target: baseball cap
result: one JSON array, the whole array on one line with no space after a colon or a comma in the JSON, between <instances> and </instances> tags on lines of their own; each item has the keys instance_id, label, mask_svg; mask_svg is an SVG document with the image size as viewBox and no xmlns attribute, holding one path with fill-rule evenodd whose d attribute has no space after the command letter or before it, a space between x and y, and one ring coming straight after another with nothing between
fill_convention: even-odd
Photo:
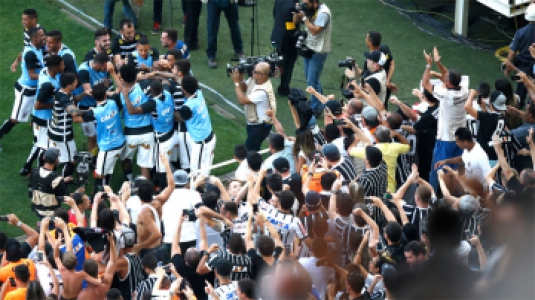
<instances>
[{"instance_id":1,"label":"baseball cap","mask_svg":"<svg viewBox=\"0 0 535 300\"><path fill-rule=\"evenodd\" d=\"M215 271L221 276L226 277L230 276L232 269L232 265L228 260L221 258L217 260L214 266Z\"/></svg>"},{"instance_id":2,"label":"baseball cap","mask_svg":"<svg viewBox=\"0 0 535 300\"><path fill-rule=\"evenodd\" d=\"M60 151L58 148L53 147L48 149L44 152L43 158L44 157L46 160L47 158L50 159L52 161L56 161L59 157Z\"/></svg>"},{"instance_id":3,"label":"baseball cap","mask_svg":"<svg viewBox=\"0 0 535 300\"><path fill-rule=\"evenodd\" d=\"M460 198L459 205L459 210L461 213L469 215L469 214L473 214L478 207L479 207L479 203L477 199L471 195L465 195Z\"/></svg>"},{"instance_id":4,"label":"baseball cap","mask_svg":"<svg viewBox=\"0 0 535 300\"><path fill-rule=\"evenodd\" d=\"M492 92L490 96L490 101L495 109L500 111L504 111L508 109L507 108L506 104L507 98L501 91L496 90Z\"/></svg>"},{"instance_id":5,"label":"baseball cap","mask_svg":"<svg viewBox=\"0 0 535 300\"><path fill-rule=\"evenodd\" d=\"M137 190L139 186L143 181L147 181L147 178L141 175L139 175L132 181L131 186L132 191L137 191Z\"/></svg>"},{"instance_id":6,"label":"baseball cap","mask_svg":"<svg viewBox=\"0 0 535 300\"><path fill-rule=\"evenodd\" d=\"M369 107L365 107L362 112L362 117L367 121L377 121L378 113L376 109L372 107L368 106Z\"/></svg>"},{"instance_id":7,"label":"baseball cap","mask_svg":"<svg viewBox=\"0 0 535 300\"><path fill-rule=\"evenodd\" d=\"M20 243L15 239L9 239L6 243L6 249L5 253L6 257L6 260L10 262L15 262L19 261L22 257L22 252Z\"/></svg>"},{"instance_id":8,"label":"baseball cap","mask_svg":"<svg viewBox=\"0 0 535 300\"><path fill-rule=\"evenodd\" d=\"M185 171L181 169L179 169L175 171L173 175L174 176L175 186L185 186L188 182L188 173Z\"/></svg>"},{"instance_id":9,"label":"baseball cap","mask_svg":"<svg viewBox=\"0 0 535 300\"><path fill-rule=\"evenodd\" d=\"M136 235L135 231L128 227L123 227L122 230L122 236L124 240L124 246L127 248L133 247L136 242Z\"/></svg>"},{"instance_id":10,"label":"baseball cap","mask_svg":"<svg viewBox=\"0 0 535 300\"><path fill-rule=\"evenodd\" d=\"M366 58L371 60L377 63L381 66L385 66L383 65L385 64L387 59L383 52L382 52L378 50L375 50L371 52L365 52L364 54Z\"/></svg>"},{"instance_id":11,"label":"baseball cap","mask_svg":"<svg viewBox=\"0 0 535 300\"><path fill-rule=\"evenodd\" d=\"M338 116L342 114L342 108L339 101L337 100L330 100L325 103L325 104L329 109L334 116Z\"/></svg>"},{"instance_id":12,"label":"baseball cap","mask_svg":"<svg viewBox=\"0 0 535 300\"><path fill-rule=\"evenodd\" d=\"M533 22L535 22L535 4L530 4L526 10L525 13L525 17L526 21Z\"/></svg>"},{"instance_id":13,"label":"baseball cap","mask_svg":"<svg viewBox=\"0 0 535 300\"><path fill-rule=\"evenodd\" d=\"M340 156L340 152L338 148L333 144L325 144L322 148L322 152L325 157L329 160L331 160L331 161L336 159Z\"/></svg>"},{"instance_id":14,"label":"baseball cap","mask_svg":"<svg viewBox=\"0 0 535 300\"><path fill-rule=\"evenodd\" d=\"M273 167L279 172L286 172L291 168L287 159L283 157L279 157L273 161Z\"/></svg>"},{"instance_id":15,"label":"baseball cap","mask_svg":"<svg viewBox=\"0 0 535 300\"><path fill-rule=\"evenodd\" d=\"M305 197L305 202L308 207L313 208L318 208L321 204L321 199L319 193L318 193L315 191L308 191Z\"/></svg>"}]
</instances>

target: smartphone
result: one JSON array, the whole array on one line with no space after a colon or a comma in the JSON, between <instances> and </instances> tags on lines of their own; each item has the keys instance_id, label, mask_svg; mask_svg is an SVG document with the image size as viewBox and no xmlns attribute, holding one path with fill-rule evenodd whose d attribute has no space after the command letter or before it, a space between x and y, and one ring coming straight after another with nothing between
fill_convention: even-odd
<instances>
[{"instance_id":1,"label":"smartphone","mask_svg":"<svg viewBox=\"0 0 535 300\"><path fill-rule=\"evenodd\" d=\"M505 71L506 67L506 66L503 62L501 65L501 71Z\"/></svg>"},{"instance_id":2,"label":"smartphone","mask_svg":"<svg viewBox=\"0 0 535 300\"><path fill-rule=\"evenodd\" d=\"M472 236L471 231L467 229L466 231L465 229L465 235L467 240L469 240Z\"/></svg>"},{"instance_id":3,"label":"smartphone","mask_svg":"<svg viewBox=\"0 0 535 300\"><path fill-rule=\"evenodd\" d=\"M386 200L391 200L392 199L392 195L389 193L385 193L383 198Z\"/></svg>"},{"instance_id":4,"label":"smartphone","mask_svg":"<svg viewBox=\"0 0 535 300\"><path fill-rule=\"evenodd\" d=\"M258 211L258 204L256 203L257 204L252 204L253 214L256 214Z\"/></svg>"},{"instance_id":5,"label":"smartphone","mask_svg":"<svg viewBox=\"0 0 535 300\"><path fill-rule=\"evenodd\" d=\"M16 287L16 283L14 278L13 277L9 277L9 280L12 287Z\"/></svg>"},{"instance_id":6,"label":"smartphone","mask_svg":"<svg viewBox=\"0 0 535 300\"><path fill-rule=\"evenodd\" d=\"M158 261L157 266L158 268L162 268L163 265L161 261Z\"/></svg>"},{"instance_id":7,"label":"smartphone","mask_svg":"<svg viewBox=\"0 0 535 300\"><path fill-rule=\"evenodd\" d=\"M333 124L337 126L345 125L345 124L344 120L339 119L335 119L334 121L333 119Z\"/></svg>"},{"instance_id":8,"label":"smartphone","mask_svg":"<svg viewBox=\"0 0 535 300\"><path fill-rule=\"evenodd\" d=\"M363 88L364 87L366 82L364 78L361 78L361 87Z\"/></svg>"},{"instance_id":9,"label":"smartphone","mask_svg":"<svg viewBox=\"0 0 535 300\"><path fill-rule=\"evenodd\" d=\"M102 193L101 198L104 199L108 199L108 194L106 193Z\"/></svg>"},{"instance_id":10,"label":"smartphone","mask_svg":"<svg viewBox=\"0 0 535 300\"><path fill-rule=\"evenodd\" d=\"M364 200L365 200L365 204L373 204L373 202L371 198L367 197L365 197Z\"/></svg>"},{"instance_id":11,"label":"smartphone","mask_svg":"<svg viewBox=\"0 0 535 300\"><path fill-rule=\"evenodd\" d=\"M319 153L316 153L314 157L314 163L317 164L320 162L321 156Z\"/></svg>"},{"instance_id":12,"label":"smartphone","mask_svg":"<svg viewBox=\"0 0 535 300\"><path fill-rule=\"evenodd\" d=\"M517 81L521 79L520 76L516 75L511 75L510 78L512 80Z\"/></svg>"},{"instance_id":13,"label":"smartphone","mask_svg":"<svg viewBox=\"0 0 535 300\"><path fill-rule=\"evenodd\" d=\"M479 94L477 100L478 105L480 105L482 100L482 96L483 95Z\"/></svg>"},{"instance_id":14,"label":"smartphone","mask_svg":"<svg viewBox=\"0 0 535 300\"><path fill-rule=\"evenodd\" d=\"M37 251L36 254L36 258L37 262L43 262L44 260L44 252L42 251Z\"/></svg>"},{"instance_id":15,"label":"smartphone","mask_svg":"<svg viewBox=\"0 0 535 300\"><path fill-rule=\"evenodd\" d=\"M166 273L170 273L171 269L170 271L170 266L168 263L167 265L163 266L163 268Z\"/></svg>"},{"instance_id":16,"label":"smartphone","mask_svg":"<svg viewBox=\"0 0 535 300\"><path fill-rule=\"evenodd\" d=\"M1 216L0 217L0 221L7 222L9 221L7 217L8 216L3 215Z\"/></svg>"}]
</instances>

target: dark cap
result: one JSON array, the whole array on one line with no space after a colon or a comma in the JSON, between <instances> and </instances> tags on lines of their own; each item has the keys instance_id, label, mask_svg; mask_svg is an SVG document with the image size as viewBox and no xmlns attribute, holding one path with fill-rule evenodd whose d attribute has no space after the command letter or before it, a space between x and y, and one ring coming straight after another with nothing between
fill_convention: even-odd
<instances>
[{"instance_id":1,"label":"dark cap","mask_svg":"<svg viewBox=\"0 0 535 300\"><path fill-rule=\"evenodd\" d=\"M366 58L371 60L376 63L383 67L386 62L386 57L383 52L382 52L378 50L375 50L371 52L365 52L364 54Z\"/></svg>"},{"instance_id":2,"label":"dark cap","mask_svg":"<svg viewBox=\"0 0 535 300\"><path fill-rule=\"evenodd\" d=\"M285 172L289 171L290 167L289 163L287 159L283 157L279 157L273 161L273 166L277 172Z\"/></svg>"},{"instance_id":3,"label":"dark cap","mask_svg":"<svg viewBox=\"0 0 535 300\"><path fill-rule=\"evenodd\" d=\"M224 277L228 277L231 275L232 269L232 264L227 260L223 258L219 258L215 263L214 268L220 276Z\"/></svg>"},{"instance_id":4,"label":"dark cap","mask_svg":"<svg viewBox=\"0 0 535 300\"><path fill-rule=\"evenodd\" d=\"M44 152L43 158L48 160L51 161L55 161L59 158L60 152L61 151L57 148L53 147L48 149Z\"/></svg>"},{"instance_id":5,"label":"dark cap","mask_svg":"<svg viewBox=\"0 0 535 300\"><path fill-rule=\"evenodd\" d=\"M22 252L20 243L15 239L9 239L6 243L6 260L10 262L15 262L19 261L22 257Z\"/></svg>"},{"instance_id":6,"label":"dark cap","mask_svg":"<svg viewBox=\"0 0 535 300\"><path fill-rule=\"evenodd\" d=\"M322 148L322 152L325 158L326 158L331 161L333 161L337 159L340 155L340 151L339 151L338 147L333 144L325 144Z\"/></svg>"},{"instance_id":7,"label":"dark cap","mask_svg":"<svg viewBox=\"0 0 535 300\"><path fill-rule=\"evenodd\" d=\"M305 202L307 206L307 207L314 208L319 208L320 204L321 206L321 201L320 194L315 191L308 191L305 197Z\"/></svg>"},{"instance_id":8,"label":"dark cap","mask_svg":"<svg viewBox=\"0 0 535 300\"><path fill-rule=\"evenodd\" d=\"M339 101L337 100L330 100L325 103L325 104L329 109L334 116L338 116L342 114L342 108Z\"/></svg>"},{"instance_id":9,"label":"dark cap","mask_svg":"<svg viewBox=\"0 0 535 300\"><path fill-rule=\"evenodd\" d=\"M133 180L131 184L131 189L136 192L141 183L148 180L147 178L141 175L139 175Z\"/></svg>"}]
</instances>

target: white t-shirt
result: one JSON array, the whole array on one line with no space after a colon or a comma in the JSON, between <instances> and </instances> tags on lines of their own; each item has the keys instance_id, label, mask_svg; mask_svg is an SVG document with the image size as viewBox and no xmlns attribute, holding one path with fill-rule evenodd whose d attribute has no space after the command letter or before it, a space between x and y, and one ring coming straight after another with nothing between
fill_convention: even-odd
<instances>
[{"instance_id":1,"label":"white t-shirt","mask_svg":"<svg viewBox=\"0 0 535 300\"><path fill-rule=\"evenodd\" d=\"M268 119L267 114L266 116L266 111L270 109L269 103L269 99L267 93L264 91L256 91L246 96L254 104L256 105L256 111L258 119L258 123L261 124L266 120ZM253 84L252 83L252 78L247 81L247 85Z\"/></svg>"},{"instance_id":2,"label":"white t-shirt","mask_svg":"<svg viewBox=\"0 0 535 300\"><path fill-rule=\"evenodd\" d=\"M327 285L330 279L334 279L334 272L332 268L321 266L320 267L316 266L318 259L315 257L306 257L304 258L300 258L299 262L302 266L309 274L311 278L313 285L317 290L321 298L319 299L326 299Z\"/></svg>"},{"instance_id":3,"label":"white t-shirt","mask_svg":"<svg viewBox=\"0 0 535 300\"><path fill-rule=\"evenodd\" d=\"M183 188L176 188L172 193L167 202L162 206L162 219L165 231L163 239L163 243L172 243L175 234L178 226L178 223L183 214L183 209L191 210L195 209L195 205L202 202L201 196L197 191ZM180 239L180 242L185 242L194 241L196 238L195 227L194 222L186 221L182 224Z\"/></svg>"},{"instance_id":4,"label":"white t-shirt","mask_svg":"<svg viewBox=\"0 0 535 300\"><path fill-rule=\"evenodd\" d=\"M138 196L132 196L127 200L126 207L127 211L130 213L131 221L133 224L137 224L137 221L138 215L141 210L141 201Z\"/></svg>"},{"instance_id":5,"label":"white t-shirt","mask_svg":"<svg viewBox=\"0 0 535 300\"><path fill-rule=\"evenodd\" d=\"M249 174L250 170L248 166L247 159L244 159L239 165L235 172L235 173L234 177L240 181L247 181L247 175Z\"/></svg>"},{"instance_id":6,"label":"white t-shirt","mask_svg":"<svg viewBox=\"0 0 535 300\"><path fill-rule=\"evenodd\" d=\"M35 263L35 265L37 276L45 294L48 297L52 291L52 285L51 287L52 281L52 276L47 266L40 263ZM62 281L61 275L58 270L54 270L54 275L58 278L58 282L60 283L60 287L59 291L60 295L61 295L63 291L63 286L61 285Z\"/></svg>"},{"instance_id":7,"label":"white t-shirt","mask_svg":"<svg viewBox=\"0 0 535 300\"><path fill-rule=\"evenodd\" d=\"M485 178L486 174L490 171L490 166L488 157L486 153L477 142L470 152L468 149L464 149L462 156L462 160L465 166L465 173L467 179L474 178L476 179L484 185L485 185Z\"/></svg>"},{"instance_id":8,"label":"white t-shirt","mask_svg":"<svg viewBox=\"0 0 535 300\"><path fill-rule=\"evenodd\" d=\"M440 103L439 110L437 140L444 141L455 141L455 132L457 129L466 125L466 113L464 109L464 105L469 95L469 90L465 87L460 87L460 90L447 89L444 85L440 84L441 85L435 85L433 89L433 95Z\"/></svg>"},{"instance_id":9,"label":"white t-shirt","mask_svg":"<svg viewBox=\"0 0 535 300\"><path fill-rule=\"evenodd\" d=\"M238 282L236 281L232 281L231 283L223 285L221 285L214 290L215 294L222 300L237 300L239 299L237 294ZM213 299L210 295L207 299Z\"/></svg>"},{"instance_id":10,"label":"white t-shirt","mask_svg":"<svg viewBox=\"0 0 535 300\"><path fill-rule=\"evenodd\" d=\"M339 149L340 154L344 156L348 156L348 154L344 147L344 141L345 137L340 137L330 142L333 144Z\"/></svg>"}]
</instances>

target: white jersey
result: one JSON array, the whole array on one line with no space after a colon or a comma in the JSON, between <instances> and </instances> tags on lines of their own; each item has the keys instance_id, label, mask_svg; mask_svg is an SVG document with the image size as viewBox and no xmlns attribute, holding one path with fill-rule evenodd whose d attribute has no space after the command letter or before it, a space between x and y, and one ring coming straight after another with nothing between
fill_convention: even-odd
<instances>
[{"instance_id":1,"label":"white jersey","mask_svg":"<svg viewBox=\"0 0 535 300\"><path fill-rule=\"evenodd\" d=\"M169 199L162 207L162 222L163 220L165 230L163 239L163 243L172 243L175 234L178 226L179 220L182 216L184 210L194 210L196 205L202 202L201 196L197 191L183 188L176 188L172 193ZM180 239L181 242L190 242L196 240L195 222L189 221L184 221L181 228Z\"/></svg>"},{"instance_id":2,"label":"white jersey","mask_svg":"<svg viewBox=\"0 0 535 300\"><path fill-rule=\"evenodd\" d=\"M263 199L260 199L258 203L259 209L266 213L266 217L279 233L281 238L282 242L286 249L292 249L293 242L296 237L302 240L308 238L307 233L299 218L289 214L281 212Z\"/></svg>"},{"instance_id":3,"label":"white jersey","mask_svg":"<svg viewBox=\"0 0 535 300\"><path fill-rule=\"evenodd\" d=\"M237 300L239 299L237 295L238 282L236 281L232 281L231 283L223 285L221 285L214 290L215 294L219 297L220 300ZM210 300L214 299L210 295L208 298Z\"/></svg>"},{"instance_id":4,"label":"white jersey","mask_svg":"<svg viewBox=\"0 0 535 300\"><path fill-rule=\"evenodd\" d=\"M469 95L469 90L463 86L458 90L448 89L442 85L436 85L433 89L433 94L435 98L439 100L440 104L439 109L438 127L437 134L437 140L444 141L455 141L455 132L457 129L466 125L466 113L464 109L464 105Z\"/></svg>"}]
</instances>

